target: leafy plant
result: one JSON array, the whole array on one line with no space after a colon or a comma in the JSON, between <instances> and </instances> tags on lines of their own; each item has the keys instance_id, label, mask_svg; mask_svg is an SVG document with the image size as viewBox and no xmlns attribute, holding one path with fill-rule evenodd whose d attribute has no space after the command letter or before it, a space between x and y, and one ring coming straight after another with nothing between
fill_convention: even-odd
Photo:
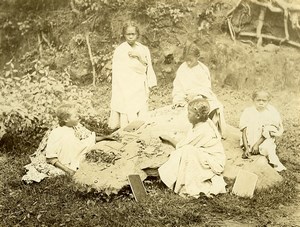
<instances>
[{"instance_id":1,"label":"leafy plant","mask_svg":"<svg viewBox=\"0 0 300 227\"><path fill-rule=\"evenodd\" d=\"M89 119L96 116L97 114L93 108L92 99L93 93L87 89L81 88L71 83L70 75L66 72L58 73L50 69L41 62L37 60L34 63L34 71L23 76L19 77L14 76L6 77L0 77L0 85L2 96L7 97L6 100L1 100L2 111L0 114L0 120L5 128L6 132L20 135L25 134L30 130L38 130L38 128L47 128L54 123L55 119L54 114L57 107L61 102L70 102L75 103L79 106L79 110L83 119ZM103 119L98 118L99 121Z\"/></svg>"},{"instance_id":2,"label":"leafy plant","mask_svg":"<svg viewBox=\"0 0 300 227\"><path fill-rule=\"evenodd\" d=\"M152 19L155 21L153 22L158 22L163 18L167 17L171 19L175 24L180 21L180 19L184 17L184 14L182 10L182 7L178 8L176 8L172 5L174 4L169 4L162 2L158 2L156 5L148 7L146 10L146 14Z\"/></svg>"}]
</instances>

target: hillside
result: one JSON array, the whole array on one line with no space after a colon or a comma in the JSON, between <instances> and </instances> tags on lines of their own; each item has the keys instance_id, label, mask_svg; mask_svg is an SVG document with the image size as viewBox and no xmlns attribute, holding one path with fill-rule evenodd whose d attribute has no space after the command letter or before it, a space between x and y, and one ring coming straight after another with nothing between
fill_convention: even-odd
<instances>
[{"instance_id":1,"label":"hillside","mask_svg":"<svg viewBox=\"0 0 300 227\"><path fill-rule=\"evenodd\" d=\"M24 74L32 72L33 60L40 61L39 68L48 68L57 72L68 72L76 82L87 84L92 82L93 70L87 46L87 35L88 33L95 71L95 78L98 83L110 79L110 60L114 46L120 42L122 22L132 18L140 24L141 35L140 41L150 47L154 64L158 77L162 80L174 77L174 72L180 63L184 47L189 43L194 42L201 47L201 60L208 65L213 73L214 79L220 86L228 85L235 89L253 87L261 85L279 89L287 88L298 89L299 79L297 75L300 69L297 63L299 59L298 49L292 47L288 43L280 45L277 41L265 39L260 48L256 48L256 38L239 36L240 33L251 32L257 28L259 7L249 1L243 1L235 8L240 1L225 1L221 0L207 1L178 1L172 4L167 1L150 1L146 4L142 1L128 1L124 0L107 2L102 0L97 1L79 0L62 3L58 1L45 0L38 4L33 1L11 1L7 0L1 3L4 10L0 15L0 21L3 26L0 30L1 48L0 64L6 71L11 70L7 62L11 62L18 71L14 75L19 77ZM271 18L280 15L267 10L265 23L261 33L270 34L284 38L284 24ZM237 42L231 41L228 18L235 31ZM290 29L291 39L300 41L293 33L294 29ZM249 12L245 13L245 7L249 7ZM231 15L226 15L234 9Z\"/></svg>"}]
</instances>

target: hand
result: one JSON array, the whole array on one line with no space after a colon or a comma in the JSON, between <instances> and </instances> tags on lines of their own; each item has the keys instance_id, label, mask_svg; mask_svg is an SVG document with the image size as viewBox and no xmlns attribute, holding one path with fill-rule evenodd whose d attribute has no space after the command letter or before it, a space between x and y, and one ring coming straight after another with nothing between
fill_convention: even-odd
<instances>
[{"instance_id":1,"label":"hand","mask_svg":"<svg viewBox=\"0 0 300 227\"><path fill-rule=\"evenodd\" d=\"M187 104L185 103L175 103L174 105L173 103L172 109L179 108L179 107L183 107Z\"/></svg>"},{"instance_id":2,"label":"hand","mask_svg":"<svg viewBox=\"0 0 300 227\"><path fill-rule=\"evenodd\" d=\"M259 145L255 144L253 144L255 145L251 148L250 153L254 155L260 154L259 153Z\"/></svg>"},{"instance_id":3,"label":"hand","mask_svg":"<svg viewBox=\"0 0 300 227\"><path fill-rule=\"evenodd\" d=\"M66 169L66 173L71 177L77 172L71 169L68 169L67 171Z\"/></svg>"},{"instance_id":4,"label":"hand","mask_svg":"<svg viewBox=\"0 0 300 227\"><path fill-rule=\"evenodd\" d=\"M175 149L176 147L177 141L176 141L171 137L167 135L163 135L159 136L160 140L164 143L168 144L174 147Z\"/></svg>"},{"instance_id":5,"label":"hand","mask_svg":"<svg viewBox=\"0 0 300 227\"><path fill-rule=\"evenodd\" d=\"M136 51L129 51L128 53L129 57L140 59L141 59L141 58L140 54Z\"/></svg>"},{"instance_id":6,"label":"hand","mask_svg":"<svg viewBox=\"0 0 300 227\"><path fill-rule=\"evenodd\" d=\"M275 137L280 136L280 134L278 130L276 131L270 131L270 135L271 137Z\"/></svg>"},{"instance_id":7,"label":"hand","mask_svg":"<svg viewBox=\"0 0 300 227\"><path fill-rule=\"evenodd\" d=\"M166 135L160 135L159 138L162 142L168 142L172 141L172 138L170 136Z\"/></svg>"},{"instance_id":8,"label":"hand","mask_svg":"<svg viewBox=\"0 0 300 227\"><path fill-rule=\"evenodd\" d=\"M250 157L251 156L250 152L251 151L247 148L244 152L242 156L243 159L246 159Z\"/></svg>"},{"instance_id":9,"label":"hand","mask_svg":"<svg viewBox=\"0 0 300 227\"><path fill-rule=\"evenodd\" d=\"M197 98L201 98L205 97L199 94L191 93L193 94L187 94L187 97L186 95L185 100L187 103Z\"/></svg>"}]
</instances>

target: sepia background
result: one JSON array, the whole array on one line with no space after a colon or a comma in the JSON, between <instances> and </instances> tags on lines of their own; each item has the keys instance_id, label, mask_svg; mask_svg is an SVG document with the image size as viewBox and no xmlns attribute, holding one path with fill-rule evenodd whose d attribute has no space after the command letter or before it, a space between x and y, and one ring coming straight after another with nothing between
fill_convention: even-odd
<instances>
[{"instance_id":1,"label":"sepia background","mask_svg":"<svg viewBox=\"0 0 300 227\"><path fill-rule=\"evenodd\" d=\"M150 0L1 0L0 5L0 139L0 226L250 226L286 226L300 226L299 188L300 176L299 134L300 90L300 28L299 24L300 0ZM183 199L169 192L158 179L149 179L144 183L150 195L149 201L142 205L134 202L130 188L126 187L117 195L109 196L91 189L78 189L70 179L63 177L48 179L38 184L26 185L20 180L25 171L23 166L30 162L29 157L36 149L44 133L54 121L54 111L61 101L75 101L80 107L82 121L86 126L100 134L110 134L107 124L110 109L111 85L111 62L113 50L123 41L121 36L123 23L129 19L137 22L140 28L139 41L150 48L153 65L159 84L151 93L149 104L151 110L172 104L172 84L177 69L183 60L184 48L192 42L199 46L201 52L200 61L207 65L211 73L214 91L224 106L226 122L237 128L241 111L251 103L251 95L254 89L264 88L272 94L272 103L281 113L285 131L278 141L278 155L288 170L282 174L284 179L282 183L266 190L256 191L253 199L238 198L229 194L215 198ZM227 182L230 188L234 182Z\"/></svg>"}]
</instances>

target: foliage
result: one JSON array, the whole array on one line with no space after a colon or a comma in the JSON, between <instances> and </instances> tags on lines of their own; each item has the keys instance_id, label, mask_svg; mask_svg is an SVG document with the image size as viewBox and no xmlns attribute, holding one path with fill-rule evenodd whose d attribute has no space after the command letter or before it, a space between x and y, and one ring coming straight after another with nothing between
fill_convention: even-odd
<instances>
[{"instance_id":1,"label":"foliage","mask_svg":"<svg viewBox=\"0 0 300 227\"><path fill-rule=\"evenodd\" d=\"M69 1L53 0L41 0L37 1L33 0L2 0L0 4L0 7L3 7L3 9L11 9L15 10L16 9L19 11L23 11L27 12L33 10L37 11L44 10L53 10L58 8L65 7L68 2Z\"/></svg>"},{"instance_id":2,"label":"foliage","mask_svg":"<svg viewBox=\"0 0 300 227\"><path fill-rule=\"evenodd\" d=\"M104 80L111 81L111 68L112 70L111 62L113 53L113 49L115 49L116 45L111 46L113 47L102 48L104 49L98 51L94 57L94 60L93 58L96 68L97 72L101 75L97 77L100 82Z\"/></svg>"},{"instance_id":3,"label":"foliage","mask_svg":"<svg viewBox=\"0 0 300 227\"><path fill-rule=\"evenodd\" d=\"M67 5L56 1L44 0L34 4L32 0L20 1L5 1L5 2L21 12L29 9L30 14L10 15L1 19L1 27L5 34L0 48L6 57L10 57L2 73L1 86L3 95L7 95L10 99L1 105L16 106L16 110L12 117L6 116L3 128L7 127L13 131L21 131L29 127L45 127L52 122L55 105L65 99L72 99L76 96L80 103L84 103L83 107L93 104L82 100L89 100L93 94L75 85L89 82L92 74L91 60L88 55L85 34L90 31L90 40L97 76L97 84L111 80L111 60L113 51L120 39L121 24L119 22L126 19L135 19L139 21L143 30L142 41L151 48L152 57L157 74L161 80L172 80L173 74L180 63L181 51L188 40L196 42L202 49L204 63L209 66L215 82L239 89L245 85L248 87L270 83L269 68L271 59L277 62L271 85L281 89L290 86L298 86L300 82L298 76L299 68L295 62L299 59L294 54L282 64L280 56L260 58L257 53L248 53L249 50L240 45L232 46L231 41L226 43L220 42L201 27L204 21L210 24L220 24L219 20L224 19L221 12L225 5L224 1L210 1L198 3L194 1L187 2L183 1L170 2L165 0L158 1L118 0L74 0L75 6L81 13L77 16L48 13L43 12L45 6L52 4L54 9ZM27 121L34 122L18 125L18 120L13 120L19 129L12 130L13 126L11 119L16 118L16 114L22 116L30 115ZM18 47L28 47L30 51L17 53ZM94 122L96 117L85 116ZM37 42L37 37L41 38L41 44ZM289 75L281 79L285 72ZM37 9L42 10L38 13L33 11ZM73 32L64 32L69 29ZM64 9L70 13L69 9ZM260 76L252 77L256 74ZM190 26L191 22L195 25Z\"/></svg>"},{"instance_id":4,"label":"foliage","mask_svg":"<svg viewBox=\"0 0 300 227\"><path fill-rule=\"evenodd\" d=\"M162 18L169 18L176 24L180 19L184 17L184 14L182 10L182 7L177 8L173 6L175 4L169 4L162 2L158 2L157 4L153 6L149 6L146 10L146 15L153 20L154 23L159 23Z\"/></svg>"},{"instance_id":5,"label":"foliage","mask_svg":"<svg viewBox=\"0 0 300 227\"><path fill-rule=\"evenodd\" d=\"M0 78L0 85L2 97L7 97L6 100L1 100L1 105L7 107L4 109L2 108L0 119L3 123L8 133L21 135L26 133L30 128L30 131L41 128L46 128L55 122L55 110L60 103L65 102L72 102L78 104L82 119L89 119L97 115L92 103L92 93L88 89L84 89L72 84L70 79L70 75L66 72L59 73L49 69L49 66L45 66L40 60L34 60L32 63L34 69L22 76L17 76L13 75L14 70L6 71L5 76ZM11 62L7 65L13 68L13 63ZM103 119L98 118L98 122Z\"/></svg>"},{"instance_id":6,"label":"foliage","mask_svg":"<svg viewBox=\"0 0 300 227\"><path fill-rule=\"evenodd\" d=\"M41 45L46 41L48 42L47 45L53 45L54 43L53 37L46 38L47 34L50 36L52 32L56 25L54 21L47 18L41 18L40 16L30 13L25 16L19 17L15 17L14 15L10 15L5 18L0 18L0 31L2 30L4 35L0 32L0 39L2 40L0 44L0 51L5 55L1 56L5 59L18 58L25 54L23 51L19 53L17 50L22 47L25 51L29 49L32 50L32 46L35 46L36 44ZM38 44L37 36L40 36L41 40L41 44Z\"/></svg>"},{"instance_id":7,"label":"foliage","mask_svg":"<svg viewBox=\"0 0 300 227\"><path fill-rule=\"evenodd\" d=\"M1 52L4 54L9 54L17 48L19 43L18 36L19 30L18 32L17 26L15 22L11 20L6 20L1 22L0 28L5 34L5 35L2 39L1 37L0 50L0 54Z\"/></svg>"}]
</instances>

